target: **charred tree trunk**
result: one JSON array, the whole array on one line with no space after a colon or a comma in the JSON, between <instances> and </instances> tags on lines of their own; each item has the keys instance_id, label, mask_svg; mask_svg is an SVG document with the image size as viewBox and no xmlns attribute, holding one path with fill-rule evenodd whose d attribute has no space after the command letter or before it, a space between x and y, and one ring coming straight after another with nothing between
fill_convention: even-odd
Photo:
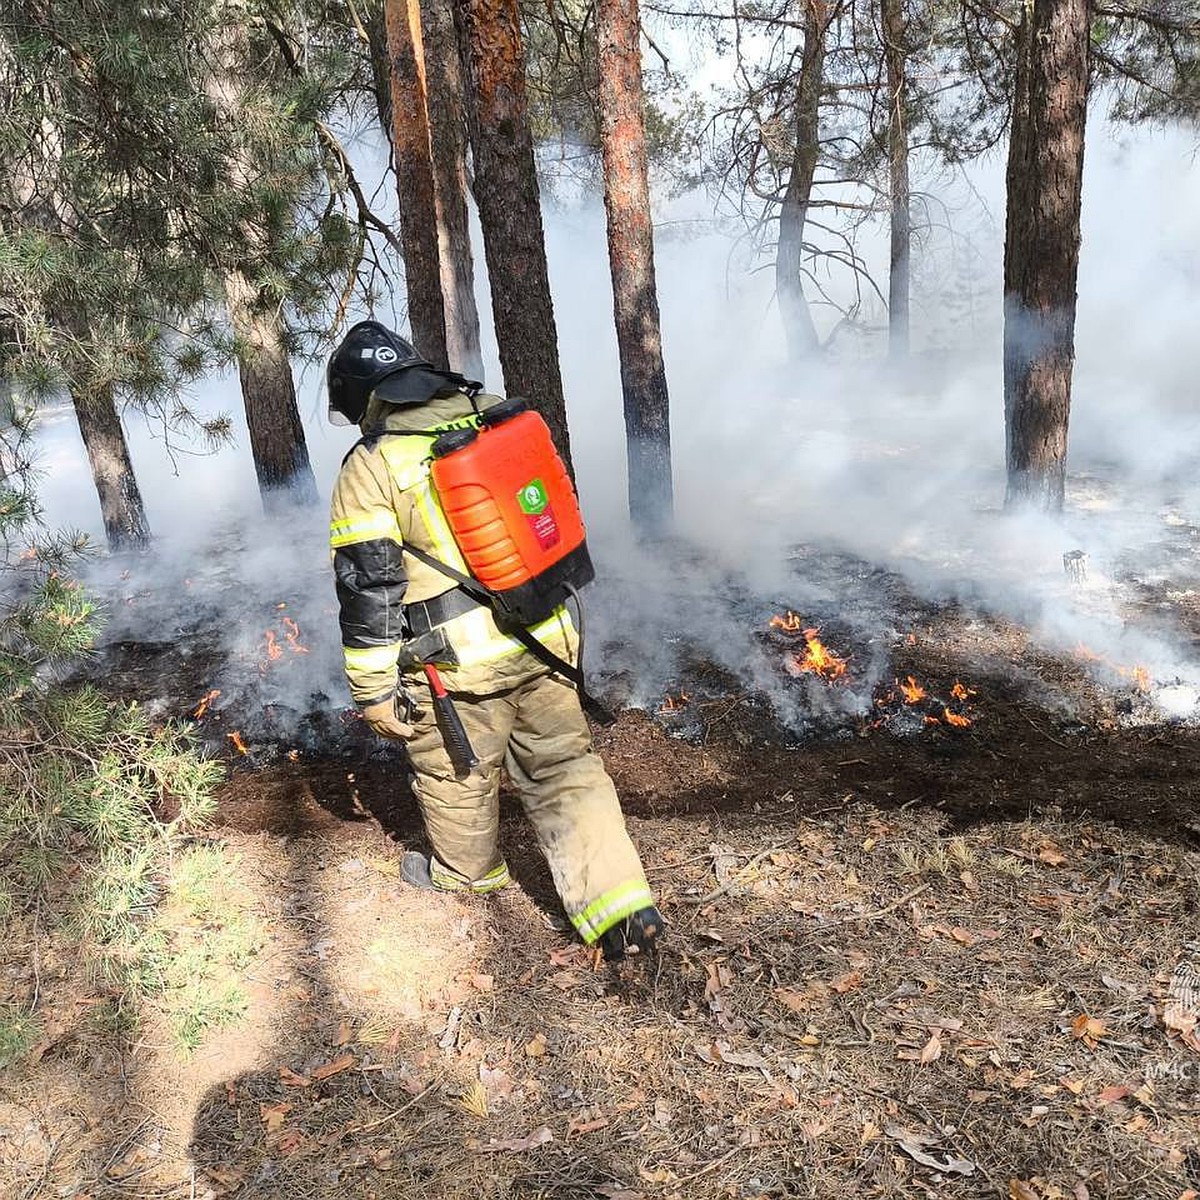
<instances>
[{"instance_id":1,"label":"charred tree trunk","mask_svg":"<svg viewBox=\"0 0 1200 1200\"><path fill-rule=\"evenodd\" d=\"M1004 380L1008 481L1006 505L1031 504L1053 511L1063 506L1074 343L1088 71L1089 0L1027 0L1018 39L1019 52L1007 177L1007 214L1005 256Z\"/></svg>"},{"instance_id":2,"label":"charred tree trunk","mask_svg":"<svg viewBox=\"0 0 1200 1200\"><path fill-rule=\"evenodd\" d=\"M426 62L433 67L427 73L428 91L427 96L437 216L442 301L444 307L446 346L450 367L475 380L484 381L479 318L474 289L474 265L469 226L463 79L453 15L449 0L426 0L422 12Z\"/></svg>"},{"instance_id":3,"label":"charred tree trunk","mask_svg":"<svg viewBox=\"0 0 1200 1200\"><path fill-rule=\"evenodd\" d=\"M77 388L72 391L73 405L99 499L108 544L112 551L149 546L150 530L120 417L116 408L113 389L109 386L92 389Z\"/></svg>"},{"instance_id":4,"label":"charred tree trunk","mask_svg":"<svg viewBox=\"0 0 1200 1200\"><path fill-rule=\"evenodd\" d=\"M883 34L889 104L888 139L891 212L890 227L889 318L889 354L894 359L907 358L910 347L910 280L911 224L909 166L909 138L907 114L907 64L906 31L902 0L881 0L881 22Z\"/></svg>"},{"instance_id":5,"label":"charred tree trunk","mask_svg":"<svg viewBox=\"0 0 1200 1200\"><path fill-rule=\"evenodd\" d=\"M788 182L780 210L776 264L776 287L790 359L797 361L819 350L818 338L803 286L803 241L805 225L819 153L819 110L823 78L826 34L828 15L825 0L807 0L804 17L804 44L794 117L795 141Z\"/></svg>"},{"instance_id":6,"label":"charred tree trunk","mask_svg":"<svg viewBox=\"0 0 1200 1200\"><path fill-rule=\"evenodd\" d=\"M236 342L238 366L251 450L263 507L269 513L279 512L294 504L317 504L318 495L297 403L293 374L282 325L275 309L263 306L257 289L243 273L235 270L226 274L225 287L230 316Z\"/></svg>"},{"instance_id":7,"label":"charred tree trunk","mask_svg":"<svg viewBox=\"0 0 1200 1200\"><path fill-rule=\"evenodd\" d=\"M640 29L638 0L599 0L596 12L599 65L600 126L609 253L624 404L627 445L629 510L633 521L644 529L659 528L671 520L673 504L668 391L663 360L655 272L643 106L643 86L639 43Z\"/></svg>"},{"instance_id":8,"label":"charred tree trunk","mask_svg":"<svg viewBox=\"0 0 1200 1200\"><path fill-rule=\"evenodd\" d=\"M423 355L439 367L447 367L446 327L441 284L437 211L431 149L421 19L417 0L385 0L385 9L392 108L391 141L398 192L409 322L413 342Z\"/></svg>"},{"instance_id":9,"label":"charred tree trunk","mask_svg":"<svg viewBox=\"0 0 1200 1200\"><path fill-rule=\"evenodd\" d=\"M482 227L500 359L507 393L529 398L542 413L569 468L569 442L552 301L549 286L540 203L527 106L523 44L517 0L454 0L469 89L468 108L474 167L474 189Z\"/></svg>"}]
</instances>

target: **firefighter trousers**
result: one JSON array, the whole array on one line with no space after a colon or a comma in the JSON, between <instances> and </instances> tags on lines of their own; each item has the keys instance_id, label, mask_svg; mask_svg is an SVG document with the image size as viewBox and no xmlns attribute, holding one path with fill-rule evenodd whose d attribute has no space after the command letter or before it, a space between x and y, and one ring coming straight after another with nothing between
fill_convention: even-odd
<instances>
[{"instance_id":1,"label":"firefighter trousers","mask_svg":"<svg viewBox=\"0 0 1200 1200\"><path fill-rule=\"evenodd\" d=\"M575 689L554 675L542 674L505 692L486 696L453 695L456 707L480 765L465 779L456 778L432 712L429 691L423 680L408 686L422 708L407 746L415 777L413 784L433 850L430 873L437 888L487 892L508 882L508 870L498 843L498 796L502 766L507 771L549 864L556 890L573 924L588 945L632 913L654 904L640 860L626 829L615 788L593 746L591 735Z\"/></svg>"}]
</instances>

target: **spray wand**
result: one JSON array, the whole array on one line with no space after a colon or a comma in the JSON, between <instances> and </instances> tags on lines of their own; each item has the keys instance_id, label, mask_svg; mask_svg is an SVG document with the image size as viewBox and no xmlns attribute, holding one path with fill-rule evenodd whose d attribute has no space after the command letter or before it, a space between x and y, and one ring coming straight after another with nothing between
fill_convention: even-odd
<instances>
[{"instance_id":1,"label":"spray wand","mask_svg":"<svg viewBox=\"0 0 1200 1200\"><path fill-rule=\"evenodd\" d=\"M435 719L456 775L460 778L466 777L479 762L457 710L447 691L436 667L431 663L425 662L422 667L431 690Z\"/></svg>"}]
</instances>

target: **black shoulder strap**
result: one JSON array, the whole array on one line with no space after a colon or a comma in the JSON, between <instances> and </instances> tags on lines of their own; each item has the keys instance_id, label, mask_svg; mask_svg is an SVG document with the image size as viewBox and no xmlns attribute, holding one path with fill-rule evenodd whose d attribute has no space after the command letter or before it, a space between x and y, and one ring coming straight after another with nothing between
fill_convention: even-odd
<instances>
[{"instance_id":1,"label":"black shoulder strap","mask_svg":"<svg viewBox=\"0 0 1200 1200\"><path fill-rule=\"evenodd\" d=\"M576 687L583 709L602 725L614 724L615 718L609 710L589 693L581 670L552 652L525 627L504 625L502 631L513 637L531 654L554 672L564 677ZM410 543L405 543L403 549L428 566L453 580L461 590L496 614L496 598L493 592L477 580L459 571Z\"/></svg>"}]
</instances>

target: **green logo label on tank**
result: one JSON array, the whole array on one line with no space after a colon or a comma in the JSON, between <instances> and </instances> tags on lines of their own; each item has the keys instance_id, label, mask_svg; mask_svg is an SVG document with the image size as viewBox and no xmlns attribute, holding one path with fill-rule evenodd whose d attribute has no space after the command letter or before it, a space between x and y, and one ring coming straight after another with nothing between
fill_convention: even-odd
<instances>
[{"instance_id":1,"label":"green logo label on tank","mask_svg":"<svg viewBox=\"0 0 1200 1200\"><path fill-rule=\"evenodd\" d=\"M548 504L548 497L543 483L540 478L531 481L522 487L517 494L518 503L523 513L530 515L537 515L543 512Z\"/></svg>"}]
</instances>

